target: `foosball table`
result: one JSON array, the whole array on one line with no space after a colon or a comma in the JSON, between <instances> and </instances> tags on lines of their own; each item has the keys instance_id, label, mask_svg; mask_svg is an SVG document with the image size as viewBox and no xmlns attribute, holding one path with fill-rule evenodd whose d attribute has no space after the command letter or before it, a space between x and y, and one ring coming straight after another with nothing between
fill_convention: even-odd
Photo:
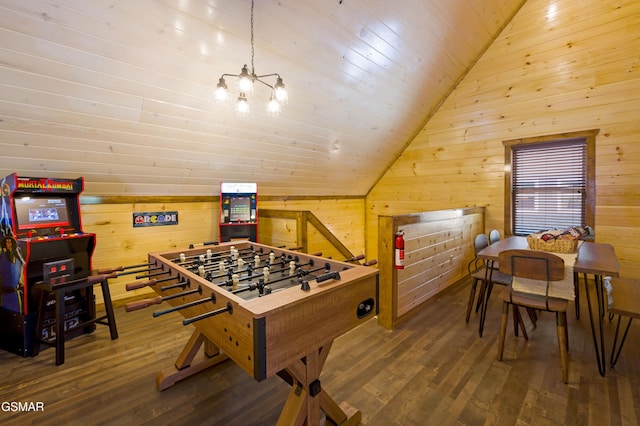
<instances>
[{"instance_id":1,"label":"foosball table","mask_svg":"<svg viewBox=\"0 0 640 426\"><path fill-rule=\"evenodd\" d=\"M157 386L161 391L183 379L230 358L258 381L277 375L290 385L291 389L277 424L318 424L323 414L334 424L359 424L362 413L345 402L337 404L321 385L320 375L334 339L375 316L378 308L378 269L367 266L329 259L247 241L208 245L177 251L150 253L143 275L136 276L137 281L127 284L129 290L148 286L158 293L157 297L131 302L125 307L129 311L167 302L171 307L155 311L153 315L158 316L171 312L180 312L184 317L183 324L196 328L173 366L158 373Z\"/></svg>"}]
</instances>

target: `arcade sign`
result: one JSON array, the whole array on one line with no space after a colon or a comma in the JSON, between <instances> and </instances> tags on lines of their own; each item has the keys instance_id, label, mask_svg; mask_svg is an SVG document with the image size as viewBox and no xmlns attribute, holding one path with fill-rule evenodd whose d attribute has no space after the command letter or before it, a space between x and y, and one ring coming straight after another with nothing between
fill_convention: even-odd
<instances>
[{"instance_id":1,"label":"arcade sign","mask_svg":"<svg viewBox=\"0 0 640 426\"><path fill-rule=\"evenodd\" d=\"M39 178L27 177L17 177L17 182L16 189L21 192L69 192L78 193L82 192L84 183L82 178L76 179Z\"/></svg>"},{"instance_id":2,"label":"arcade sign","mask_svg":"<svg viewBox=\"0 0 640 426\"><path fill-rule=\"evenodd\" d=\"M170 211L168 212L133 212L133 227L165 226L168 225L178 225L178 211Z\"/></svg>"}]
</instances>

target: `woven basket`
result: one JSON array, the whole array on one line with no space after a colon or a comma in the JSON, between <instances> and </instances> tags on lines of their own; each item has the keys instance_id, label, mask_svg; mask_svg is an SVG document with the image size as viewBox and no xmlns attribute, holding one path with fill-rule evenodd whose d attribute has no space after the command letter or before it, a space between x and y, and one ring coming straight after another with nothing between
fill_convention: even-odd
<instances>
[{"instance_id":1,"label":"woven basket","mask_svg":"<svg viewBox=\"0 0 640 426\"><path fill-rule=\"evenodd\" d=\"M544 251L548 252L565 253L574 253L577 249L578 243L578 239L558 239L546 241L542 240L537 234L527 236L527 241L530 248L534 250Z\"/></svg>"}]
</instances>

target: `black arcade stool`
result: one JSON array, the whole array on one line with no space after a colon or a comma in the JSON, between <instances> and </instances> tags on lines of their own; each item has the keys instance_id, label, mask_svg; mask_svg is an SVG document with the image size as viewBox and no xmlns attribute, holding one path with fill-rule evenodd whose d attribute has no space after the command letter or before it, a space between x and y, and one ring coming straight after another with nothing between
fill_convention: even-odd
<instances>
[{"instance_id":1,"label":"black arcade stool","mask_svg":"<svg viewBox=\"0 0 640 426\"><path fill-rule=\"evenodd\" d=\"M35 283L34 288L41 290L39 313L36 333L36 347L40 342L56 347L56 365L64 364L64 352L65 332L65 318L66 309L64 296L76 290L85 289L91 290L96 283L101 285L105 308L105 314L99 317L95 316L95 305L92 291L87 291L91 299L87 302L90 319L76 326L74 330L80 329L95 324L108 325L112 341L117 339L118 335L108 282L108 278L114 278L118 275L114 272L110 274L86 275L87 274L58 277ZM50 292L55 294L55 335L50 342L41 340L43 324L43 317L47 296ZM36 348L33 353L38 353Z\"/></svg>"}]
</instances>

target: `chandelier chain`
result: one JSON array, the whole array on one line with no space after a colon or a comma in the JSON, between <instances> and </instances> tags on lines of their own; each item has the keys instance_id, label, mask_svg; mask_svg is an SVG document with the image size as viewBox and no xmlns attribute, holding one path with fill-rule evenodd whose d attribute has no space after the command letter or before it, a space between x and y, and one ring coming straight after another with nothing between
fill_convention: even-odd
<instances>
[{"instance_id":1,"label":"chandelier chain","mask_svg":"<svg viewBox=\"0 0 640 426\"><path fill-rule=\"evenodd\" d=\"M252 0L251 5L251 69L252 75L255 75L254 62L254 0Z\"/></svg>"}]
</instances>

